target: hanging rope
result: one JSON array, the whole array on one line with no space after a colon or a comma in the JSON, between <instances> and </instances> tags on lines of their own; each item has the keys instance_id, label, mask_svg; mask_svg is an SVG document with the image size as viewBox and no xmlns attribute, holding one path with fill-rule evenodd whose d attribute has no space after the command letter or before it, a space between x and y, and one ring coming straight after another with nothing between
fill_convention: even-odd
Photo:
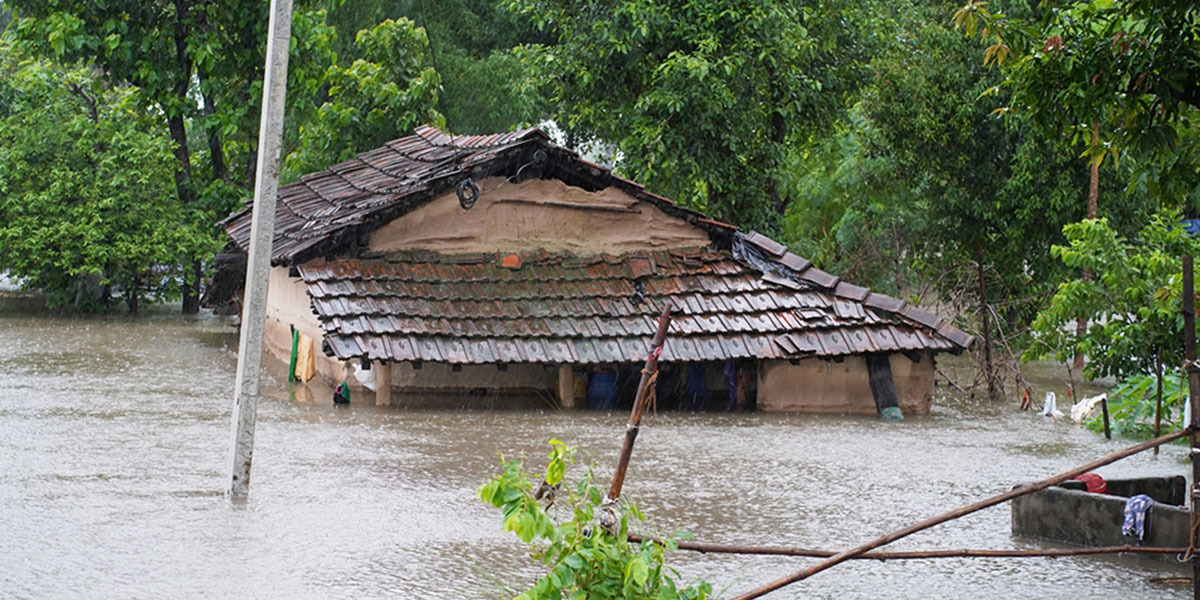
<instances>
[{"instance_id":1,"label":"hanging rope","mask_svg":"<svg viewBox=\"0 0 1200 600\"><path fill-rule=\"evenodd\" d=\"M649 375L645 394L644 405L651 407L654 416L657 417L657 399L656 384L659 373L657 369L653 372L648 374L644 368L641 372Z\"/></svg>"},{"instance_id":2,"label":"hanging rope","mask_svg":"<svg viewBox=\"0 0 1200 600\"><path fill-rule=\"evenodd\" d=\"M1189 538L1189 544L1182 556L1179 562L1188 563L1193 559L1195 552L1195 542L1198 532L1200 532L1200 519L1192 518L1191 530ZM1197 492L1193 489L1193 495Z\"/></svg>"}]
</instances>

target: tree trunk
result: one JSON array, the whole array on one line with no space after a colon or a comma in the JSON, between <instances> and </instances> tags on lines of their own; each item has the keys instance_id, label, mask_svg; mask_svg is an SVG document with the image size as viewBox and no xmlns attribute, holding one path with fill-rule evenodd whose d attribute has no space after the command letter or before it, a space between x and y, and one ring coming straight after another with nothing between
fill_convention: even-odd
<instances>
[{"instance_id":1,"label":"tree trunk","mask_svg":"<svg viewBox=\"0 0 1200 600\"><path fill-rule=\"evenodd\" d=\"M985 378L987 382L989 399L996 400L1000 395L995 376L995 371L992 359L991 350L992 342L990 328L990 306L987 300L984 263L984 253L981 243L977 248L977 257L979 305L981 316L981 333L983 340L984 361L983 362Z\"/></svg>"},{"instance_id":2,"label":"tree trunk","mask_svg":"<svg viewBox=\"0 0 1200 600\"><path fill-rule=\"evenodd\" d=\"M223 146L220 140L218 128L210 123L207 127L208 146L211 159L214 178L228 182L228 171L224 157ZM210 94L206 92L207 82L207 75L203 70L198 68L197 73L199 80L203 106L202 110L206 120L210 120L215 113L215 107Z\"/></svg>"},{"instance_id":3,"label":"tree trunk","mask_svg":"<svg viewBox=\"0 0 1200 600\"><path fill-rule=\"evenodd\" d=\"M176 69L176 78L172 93L173 97L164 108L167 115L170 134L175 144L175 156L177 161L175 178L179 201L185 205L193 203L197 198L193 187L184 108L190 103L188 92L191 81L193 66L187 53L187 40L188 34L187 17L190 7L190 0L175 0L175 26L174 33ZM199 278L195 276L190 279L185 275L182 287L182 313L193 314L199 311ZM194 256L191 261L194 274L199 272L201 265Z\"/></svg>"},{"instance_id":4,"label":"tree trunk","mask_svg":"<svg viewBox=\"0 0 1200 600\"><path fill-rule=\"evenodd\" d=\"M1090 162L1087 214L1087 219L1096 219L1098 212L1098 173L1099 163L1094 160ZM1088 318L1084 316L1077 319L1076 336L1081 337L1086 334L1088 327ZM1084 363L1084 357L1081 352L1077 352L1074 358L1074 369L1082 370ZM1092 145L1099 144L1099 124L1094 122L1092 130ZM1083 281L1091 281L1091 272L1085 269L1082 275Z\"/></svg>"},{"instance_id":5,"label":"tree trunk","mask_svg":"<svg viewBox=\"0 0 1200 600\"><path fill-rule=\"evenodd\" d=\"M200 309L200 297L202 270L202 263L198 260L192 260L192 272L189 279L186 275L183 287L182 310L182 314L197 314Z\"/></svg>"}]
</instances>

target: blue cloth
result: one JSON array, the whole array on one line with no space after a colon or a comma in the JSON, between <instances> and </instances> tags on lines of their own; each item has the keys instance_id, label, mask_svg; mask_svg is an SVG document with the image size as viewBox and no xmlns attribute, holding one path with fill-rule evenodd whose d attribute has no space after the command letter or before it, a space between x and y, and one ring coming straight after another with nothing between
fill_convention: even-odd
<instances>
[{"instance_id":1,"label":"blue cloth","mask_svg":"<svg viewBox=\"0 0 1200 600\"><path fill-rule=\"evenodd\" d=\"M688 364L688 372L686 384L685 395L686 404L688 409L694 411L698 411L703 409L707 398L707 381L704 366L700 363L695 363Z\"/></svg>"},{"instance_id":2,"label":"blue cloth","mask_svg":"<svg viewBox=\"0 0 1200 600\"><path fill-rule=\"evenodd\" d=\"M1122 534L1126 536L1132 536L1136 538L1136 545L1141 545L1146 531L1146 514L1155 501L1149 495L1141 494L1131 497L1127 500L1124 511L1124 521L1122 527Z\"/></svg>"},{"instance_id":3,"label":"blue cloth","mask_svg":"<svg viewBox=\"0 0 1200 600\"><path fill-rule=\"evenodd\" d=\"M732 412L736 410L737 406L736 400L737 396L737 378L738 370L736 365L733 360L726 360L723 369L724 373L728 379L729 385L728 399L729 401L727 410Z\"/></svg>"}]
</instances>

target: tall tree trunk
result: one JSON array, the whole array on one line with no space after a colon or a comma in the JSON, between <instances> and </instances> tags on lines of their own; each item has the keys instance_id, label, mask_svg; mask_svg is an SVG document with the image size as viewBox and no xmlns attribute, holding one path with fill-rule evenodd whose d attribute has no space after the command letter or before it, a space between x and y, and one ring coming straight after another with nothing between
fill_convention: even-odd
<instances>
[{"instance_id":1,"label":"tall tree trunk","mask_svg":"<svg viewBox=\"0 0 1200 600\"><path fill-rule=\"evenodd\" d=\"M1093 159L1090 163L1087 214L1087 219L1096 219L1098 212L1098 193L1099 163ZM1084 316L1077 319L1076 336L1081 338L1088 330L1088 318ZM1074 360L1074 368L1078 370L1082 369L1084 365L1084 357L1082 353L1077 351ZM1099 144L1099 124L1094 122L1092 130L1092 145ZM1084 269L1082 275L1083 281L1090 281L1092 276L1088 269Z\"/></svg>"},{"instance_id":2,"label":"tall tree trunk","mask_svg":"<svg viewBox=\"0 0 1200 600\"><path fill-rule=\"evenodd\" d=\"M175 82L172 92L172 97L165 108L170 134L175 144L177 194L181 203L190 204L197 200L193 187L184 108L190 103L188 92L191 81L193 66L187 53L189 0L175 0L175 14L174 33L176 69ZM187 314L199 313L199 277L185 275L181 288L182 296L182 313ZM193 257L191 263L193 274L200 272L201 266L198 258Z\"/></svg>"},{"instance_id":3,"label":"tall tree trunk","mask_svg":"<svg viewBox=\"0 0 1200 600\"><path fill-rule=\"evenodd\" d=\"M984 262L984 254L982 244L978 244L977 249L977 261L979 304L981 316L981 333L983 340L984 361L983 362L985 378L987 382L989 399L999 399L1000 393L997 385L991 351L992 345L990 326L990 306L987 299Z\"/></svg>"},{"instance_id":4,"label":"tall tree trunk","mask_svg":"<svg viewBox=\"0 0 1200 600\"><path fill-rule=\"evenodd\" d=\"M210 123L207 127L208 146L215 179L228 182L228 172L218 128L211 124L211 119L215 112L215 107L211 95L205 91L208 79L207 75L203 70L198 68L197 73L200 84L201 95L203 102L203 114Z\"/></svg>"},{"instance_id":5,"label":"tall tree trunk","mask_svg":"<svg viewBox=\"0 0 1200 600\"><path fill-rule=\"evenodd\" d=\"M783 169L783 165L779 164L787 137L788 125L786 117L779 109L771 113L771 132L769 137L776 162L768 184L768 191L774 212L774 216L778 224L782 224L787 208L790 203L790 198L780 192L781 187L780 174ZM777 77L773 67L768 66L769 79L771 86L772 105L776 107L784 106L784 91L780 82L781 78Z\"/></svg>"}]
</instances>

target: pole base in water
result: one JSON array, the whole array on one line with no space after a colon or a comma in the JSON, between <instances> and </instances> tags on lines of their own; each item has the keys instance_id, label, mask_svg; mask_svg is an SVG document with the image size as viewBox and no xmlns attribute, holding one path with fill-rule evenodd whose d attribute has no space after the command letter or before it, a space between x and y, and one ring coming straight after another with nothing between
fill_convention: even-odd
<instances>
[{"instance_id":1,"label":"pole base in water","mask_svg":"<svg viewBox=\"0 0 1200 600\"><path fill-rule=\"evenodd\" d=\"M891 406L892 407L887 407L880 411L879 416L880 420L887 421L903 421L904 419L903 415L899 407Z\"/></svg>"}]
</instances>

